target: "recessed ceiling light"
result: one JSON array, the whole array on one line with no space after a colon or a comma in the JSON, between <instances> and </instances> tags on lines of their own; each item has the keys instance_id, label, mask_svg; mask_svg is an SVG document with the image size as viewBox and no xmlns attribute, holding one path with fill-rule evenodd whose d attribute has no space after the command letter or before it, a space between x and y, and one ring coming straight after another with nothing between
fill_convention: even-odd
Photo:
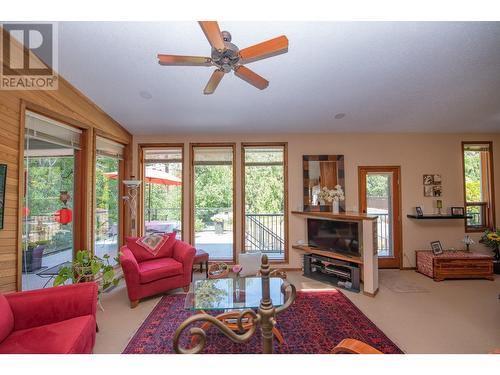
<instances>
[{"instance_id":1,"label":"recessed ceiling light","mask_svg":"<svg viewBox=\"0 0 500 375\"><path fill-rule=\"evenodd\" d=\"M342 119L347 115L344 113L338 113L333 117L338 120Z\"/></svg>"},{"instance_id":2,"label":"recessed ceiling light","mask_svg":"<svg viewBox=\"0 0 500 375\"><path fill-rule=\"evenodd\" d=\"M150 92L146 91L140 91L139 94L142 98L146 99L150 99L152 98L152 94Z\"/></svg>"}]
</instances>

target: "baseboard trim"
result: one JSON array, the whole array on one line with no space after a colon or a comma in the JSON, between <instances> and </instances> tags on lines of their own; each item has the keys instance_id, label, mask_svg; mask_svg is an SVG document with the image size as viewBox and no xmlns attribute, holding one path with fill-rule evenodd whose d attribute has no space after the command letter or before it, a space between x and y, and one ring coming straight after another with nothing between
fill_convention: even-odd
<instances>
[{"instance_id":1,"label":"baseboard trim","mask_svg":"<svg viewBox=\"0 0 500 375\"><path fill-rule=\"evenodd\" d=\"M403 267L399 270L404 270L402 271L407 270L416 270L416 267Z\"/></svg>"},{"instance_id":2,"label":"baseboard trim","mask_svg":"<svg viewBox=\"0 0 500 375\"><path fill-rule=\"evenodd\" d=\"M364 296L365 295L373 298L374 297L378 294L379 290L379 289L378 287L374 293L371 293L363 291Z\"/></svg>"}]
</instances>

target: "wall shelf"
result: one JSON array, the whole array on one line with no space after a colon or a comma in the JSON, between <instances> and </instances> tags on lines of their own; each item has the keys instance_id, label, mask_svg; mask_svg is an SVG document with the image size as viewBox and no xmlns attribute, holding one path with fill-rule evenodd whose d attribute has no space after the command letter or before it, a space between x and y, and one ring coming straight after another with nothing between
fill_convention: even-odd
<instances>
[{"instance_id":1,"label":"wall shelf","mask_svg":"<svg viewBox=\"0 0 500 375\"><path fill-rule=\"evenodd\" d=\"M408 213L407 218L419 220L433 220L454 219L468 219L473 217L471 216L462 215L458 216L452 215L424 214L423 216L418 216L414 214L409 214Z\"/></svg>"}]
</instances>

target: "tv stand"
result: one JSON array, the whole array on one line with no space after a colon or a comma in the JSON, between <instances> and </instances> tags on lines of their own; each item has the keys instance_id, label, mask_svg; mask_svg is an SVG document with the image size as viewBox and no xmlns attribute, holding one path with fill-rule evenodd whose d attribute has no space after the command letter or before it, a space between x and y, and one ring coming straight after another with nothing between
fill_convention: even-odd
<instances>
[{"instance_id":1,"label":"tv stand","mask_svg":"<svg viewBox=\"0 0 500 375\"><path fill-rule=\"evenodd\" d=\"M360 292L360 271L359 264L340 260L330 257L314 254L304 254L304 276L321 281L327 282L340 288L356 292Z\"/></svg>"},{"instance_id":2,"label":"tv stand","mask_svg":"<svg viewBox=\"0 0 500 375\"><path fill-rule=\"evenodd\" d=\"M344 254L332 252L310 247L306 245L295 245L291 247L303 252L332 258L338 260L356 264L358 265L363 283L363 294L374 297L378 291L378 270L377 237L377 216L373 216L361 213L353 212L349 212L334 214L327 212L314 212L292 211L292 214L305 218L316 218L325 220L358 222L360 226L360 257L350 256ZM307 226L304 226L303 238L307 238Z\"/></svg>"}]
</instances>

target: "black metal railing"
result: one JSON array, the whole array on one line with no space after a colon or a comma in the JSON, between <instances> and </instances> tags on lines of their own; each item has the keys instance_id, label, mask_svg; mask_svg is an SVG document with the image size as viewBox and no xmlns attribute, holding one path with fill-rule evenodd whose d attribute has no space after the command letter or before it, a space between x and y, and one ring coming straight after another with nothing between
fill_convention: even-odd
<instances>
[{"instance_id":1,"label":"black metal railing","mask_svg":"<svg viewBox=\"0 0 500 375\"><path fill-rule=\"evenodd\" d=\"M377 231L378 243L377 241L378 247L378 251L379 255L386 256L392 255L391 252L391 242L390 217L388 213L375 213L378 217L378 221L377 225L378 225Z\"/></svg>"},{"instance_id":2,"label":"black metal railing","mask_svg":"<svg viewBox=\"0 0 500 375\"><path fill-rule=\"evenodd\" d=\"M284 254L284 214L245 214L245 251L259 251L263 253Z\"/></svg>"},{"instance_id":3,"label":"black metal railing","mask_svg":"<svg viewBox=\"0 0 500 375\"><path fill-rule=\"evenodd\" d=\"M284 214L252 213L245 214L245 251L258 251L269 254L284 254ZM233 230L232 208L216 207L214 208L195 208L195 232L214 231L219 234L225 232ZM158 221L179 221L180 215L180 208L145 208L145 214L146 228L149 222Z\"/></svg>"},{"instance_id":4,"label":"black metal railing","mask_svg":"<svg viewBox=\"0 0 500 375\"><path fill-rule=\"evenodd\" d=\"M482 229L487 227L487 202L466 202L466 216L473 216L467 219L467 227Z\"/></svg>"}]
</instances>

